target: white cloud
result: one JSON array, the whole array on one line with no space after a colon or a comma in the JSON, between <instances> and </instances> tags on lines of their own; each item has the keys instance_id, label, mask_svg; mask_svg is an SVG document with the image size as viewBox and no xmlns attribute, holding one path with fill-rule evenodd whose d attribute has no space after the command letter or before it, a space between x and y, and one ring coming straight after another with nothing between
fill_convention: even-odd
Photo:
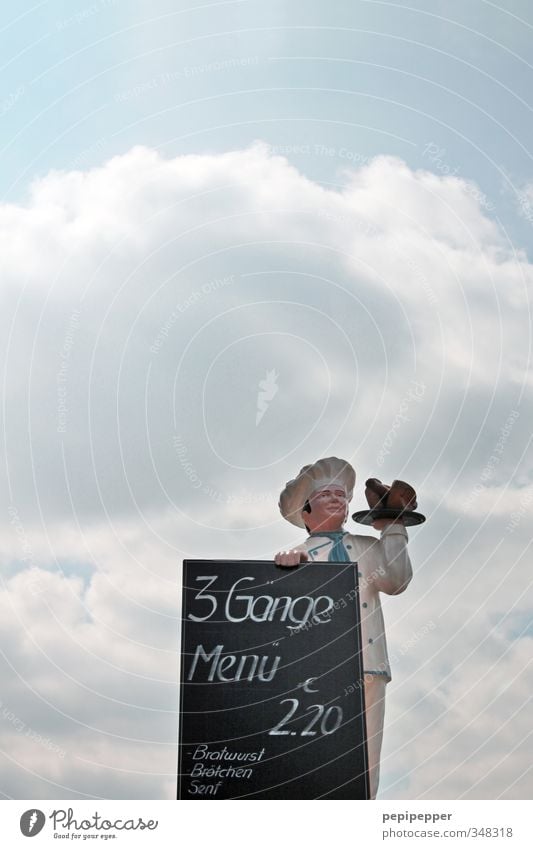
<instances>
[{"instance_id":1,"label":"white cloud","mask_svg":"<svg viewBox=\"0 0 533 849\"><path fill-rule=\"evenodd\" d=\"M297 541L294 529L282 522L275 507L280 486L306 462L332 453L352 458L360 481L371 475L413 479L430 522L412 534L417 580L406 596L389 603L391 650L430 619L440 623L427 644L439 657L416 677L420 656L410 650L398 665L394 741L416 737L405 749L391 739L383 777L391 796L437 792L442 797L507 795L522 764L522 755L504 756L526 734L523 663L527 637L484 643L485 629L529 587L523 563L532 504L524 501L533 473L527 452L531 401L519 393L528 383L530 265L485 213L467 181L411 170L400 160L382 156L346 176L343 190L329 190L303 177L283 159L259 143L242 152L168 160L142 147L89 172L53 172L32 187L26 206L1 206L5 404L6 476L1 553L5 575L1 627L7 657L5 705L9 712L68 754L51 757L43 742L33 747L5 716L0 734L10 756L5 793L61 797L57 784L86 795L162 796L174 793L178 571L182 557L269 557L278 548ZM258 389L265 374L274 370L279 387L260 423L256 424ZM520 712L483 746L484 781L474 750L502 710ZM509 688L485 709L494 682L503 645ZM463 724L468 703L479 707L470 743L465 748ZM457 633L473 608L475 619L446 655L437 644ZM513 409L519 413L501 444L501 431ZM461 694L455 706L446 708L449 687ZM455 767L461 750L469 760L465 771ZM464 693L487 672L469 699ZM454 665L472 651L472 657L456 671ZM360 485L353 506L363 505ZM408 750L408 775L401 771ZM443 767L453 750L453 767Z\"/></svg>"}]
</instances>

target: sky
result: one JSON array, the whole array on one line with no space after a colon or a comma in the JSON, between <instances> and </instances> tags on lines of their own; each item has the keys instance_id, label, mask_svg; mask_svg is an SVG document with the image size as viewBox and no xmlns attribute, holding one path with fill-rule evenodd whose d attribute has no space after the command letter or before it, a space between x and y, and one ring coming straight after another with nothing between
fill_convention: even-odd
<instances>
[{"instance_id":1,"label":"sky","mask_svg":"<svg viewBox=\"0 0 533 849\"><path fill-rule=\"evenodd\" d=\"M375 0L174 1L21 2L0 17L0 241L3 485L0 491L0 659L3 685L0 697L0 792L3 798L175 798L181 563L184 558L272 558L275 551L301 542L301 535L277 511L279 492L304 464L331 454L349 460L358 472L353 508L363 508L365 478L404 479L415 485L427 523L409 532L415 577L405 594L383 600L393 677L389 690L379 799L531 799L532 592L530 531L533 509L531 311L533 277L532 10L527 1Z\"/></svg>"}]
</instances>

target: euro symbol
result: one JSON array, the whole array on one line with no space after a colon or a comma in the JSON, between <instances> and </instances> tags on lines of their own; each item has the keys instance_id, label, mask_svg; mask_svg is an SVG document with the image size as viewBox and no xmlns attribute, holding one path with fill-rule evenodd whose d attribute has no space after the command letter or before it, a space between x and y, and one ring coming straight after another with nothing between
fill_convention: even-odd
<instances>
[{"instance_id":1,"label":"euro symbol","mask_svg":"<svg viewBox=\"0 0 533 849\"><path fill-rule=\"evenodd\" d=\"M309 693L313 693L318 692L318 689L314 689L310 688L310 684L317 680L315 676L311 678L307 679L302 686L303 691Z\"/></svg>"}]
</instances>

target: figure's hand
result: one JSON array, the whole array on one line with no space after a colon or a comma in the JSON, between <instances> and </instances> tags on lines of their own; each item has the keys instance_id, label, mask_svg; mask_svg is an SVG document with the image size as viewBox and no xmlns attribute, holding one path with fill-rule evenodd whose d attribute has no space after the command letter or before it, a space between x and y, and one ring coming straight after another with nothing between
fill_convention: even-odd
<instances>
[{"instance_id":1,"label":"figure's hand","mask_svg":"<svg viewBox=\"0 0 533 849\"><path fill-rule=\"evenodd\" d=\"M397 519L384 518L373 521L372 525L373 529L381 531L386 527L390 525L395 524L404 526L404 523L402 519Z\"/></svg>"},{"instance_id":2,"label":"figure's hand","mask_svg":"<svg viewBox=\"0 0 533 849\"><path fill-rule=\"evenodd\" d=\"M309 560L309 555L305 550L295 549L282 551L276 554L274 558L275 562L278 566L289 567L293 567Z\"/></svg>"}]
</instances>

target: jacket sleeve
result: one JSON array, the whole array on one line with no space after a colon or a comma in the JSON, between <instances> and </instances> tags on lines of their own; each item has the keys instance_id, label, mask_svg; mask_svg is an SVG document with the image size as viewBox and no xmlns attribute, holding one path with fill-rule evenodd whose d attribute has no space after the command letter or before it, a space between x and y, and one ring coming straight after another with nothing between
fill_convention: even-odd
<instances>
[{"instance_id":1,"label":"jacket sleeve","mask_svg":"<svg viewBox=\"0 0 533 849\"><path fill-rule=\"evenodd\" d=\"M377 590L391 595L403 592L408 585L412 577L412 568L407 549L408 534L404 526L399 524L388 526L382 530L380 539L376 541L376 547L379 552L380 568L377 573L375 585Z\"/></svg>"}]
</instances>

